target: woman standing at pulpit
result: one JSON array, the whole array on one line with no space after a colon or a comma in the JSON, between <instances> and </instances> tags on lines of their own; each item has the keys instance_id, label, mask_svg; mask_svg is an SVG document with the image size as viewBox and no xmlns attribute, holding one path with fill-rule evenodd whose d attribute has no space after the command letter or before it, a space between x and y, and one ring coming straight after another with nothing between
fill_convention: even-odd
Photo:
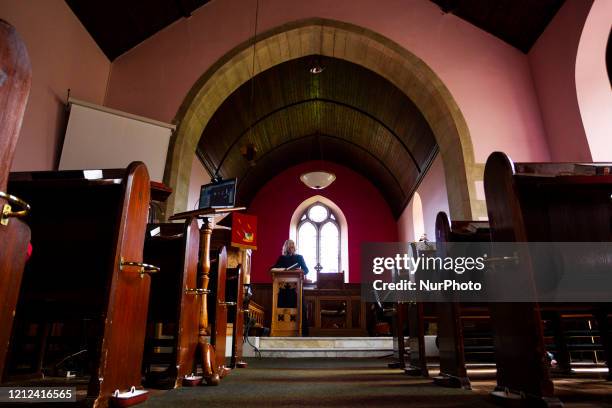
<instances>
[{"instance_id":1,"label":"woman standing at pulpit","mask_svg":"<svg viewBox=\"0 0 612 408\"><path fill-rule=\"evenodd\" d=\"M305 275L307 274L309 270L305 263L303 256L296 253L296 249L295 242L289 239L284 242L282 249L282 253L277 260L273 267L276 268L302 269Z\"/></svg>"},{"instance_id":2,"label":"woman standing at pulpit","mask_svg":"<svg viewBox=\"0 0 612 408\"><path fill-rule=\"evenodd\" d=\"M305 275L309 272L308 268L304 260L303 256L296 253L295 241L289 239L284 242L282 249L282 253L277 260L273 268L302 269ZM309 324L308 323L305 305L302 297L302 336L307 337L309 332L308 329Z\"/></svg>"}]
</instances>

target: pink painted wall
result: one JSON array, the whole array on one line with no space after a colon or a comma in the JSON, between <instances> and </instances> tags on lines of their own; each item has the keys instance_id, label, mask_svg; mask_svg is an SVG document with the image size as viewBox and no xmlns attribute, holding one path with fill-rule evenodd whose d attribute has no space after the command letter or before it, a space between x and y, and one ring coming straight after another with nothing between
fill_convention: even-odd
<instances>
[{"instance_id":1,"label":"pink painted wall","mask_svg":"<svg viewBox=\"0 0 612 408\"><path fill-rule=\"evenodd\" d=\"M595 0L587 18L580 40L576 62L576 88L579 108L591 154L594 161L612 161L612 92L606 66L605 58L607 42L610 35L612 22L612 0Z\"/></svg>"},{"instance_id":2,"label":"pink painted wall","mask_svg":"<svg viewBox=\"0 0 612 408\"><path fill-rule=\"evenodd\" d=\"M484 162L491 151L500 150L507 152L516 160L548 160L549 153L527 56L493 36L450 14L443 14L436 5L427 0L386 0L383 8L378 0L312 0L307 2L280 0L261 0L259 14L259 33L289 22L316 16L352 23L380 33L412 52L430 66L447 86L465 117L472 137L477 162ZM165 121L171 121L191 86L213 63L237 45L249 39L253 35L255 1L225 0L211 2L197 10L189 19L182 19L118 58L114 63L106 102L111 107Z\"/></svg>"},{"instance_id":3,"label":"pink painted wall","mask_svg":"<svg viewBox=\"0 0 612 408\"><path fill-rule=\"evenodd\" d=\"M187 210L195 210L199 200L200 194L200 189L202 185L210 183L211 177L205 169L195 154L194 155L191 170L191 174L189 184L188 203Z\"/></svg>"},{"instance_id":4,"label":"pink painted wall","mask_svg":"<svg viewBox=\"0 0 612 408\"><path fill-rule=\"evenodd\" d=\"M422 203L425 232L430 241L435 241L435 225L436 217L439 211L444 211L449 214L448 196L445 181L444 168L442 160L440 155L438 155L417 190ZM403 242L410 242L415 240L415 234L413 223L414 198L405 209L397 222L398 234L399 240ZM415 233L420 234L420 230Z\"/></svg>"},{"instance_id":5,"label":"pink painted wall","mask_svg":"<svg viewBox=\"0 0 612 408\"><path fill-rule=\"evenodd\" d=\"M576 93L576 59L581 33L593 0L567 0L528 54L541 111L546 130L552 161L591 161L591 155L578 105L578 99Z\"/></svg>"},{"instance_id":6,"label":"pink painted wall","mask_svg":"<svg viewBox=\"0 0 612 408\"><path fill-rule=\"evenodd\" d=\"M362 242L393 242L397 240L397 226L390 209L386 202L374 185L357 173L346 167L326 162L324 168L335 173L337 177L336 181L325 190L313 190L307 187L299 180L299 176L305 172L319 170L321 162L311 161L294 166L275 176L258 192L248 209L248 214L258 215L258 250L253 252L251 282L255 283L270 282L268 271L279 255L283 243L288 237L291 219L294 211L305 200L315 195L322 195L337 204L343 212L348 223L349 282L360 282L360 246ZM309 265L312 274L316 272Z\"/></svg>"},{"instance_id":7,"label":"pink painted wall","mask_svg":"<svg viewBox=\"0 0 612 408\"><path fill-rule=\"evenodd\" d=\"M99 104L103 104L111 64L63 0L0 0L0 17L14 25L26 44L32 65L32 86L12 167L13 171L38 170L50 170L56 168L60 141L63 136L66 117L64 109L69 87L73 97Z\"/></svg>"},{"instance_id":8,"label":"pink painted wall","mask_svg":"<svg viewBox=\"0 0 612 408\"><path fill-rule=\"evenodd\" d=\"M415 211L419 211L415 207L415 202L417 195L419 198L421 197L417 191L414 195L406 207L397 221L397 239L401 242L409 242L416 241L418 238L415 231L417 228L414 221L415 219Z\"/></svg>"}]
</instances>

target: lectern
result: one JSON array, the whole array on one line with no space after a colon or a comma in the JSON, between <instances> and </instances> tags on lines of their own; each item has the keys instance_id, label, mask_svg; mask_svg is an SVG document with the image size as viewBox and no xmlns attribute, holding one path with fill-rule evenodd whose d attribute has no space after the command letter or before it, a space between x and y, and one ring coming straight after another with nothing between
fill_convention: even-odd
<instances>
[{"instance_id":1,"label":"lectern","mask_svg":"<svg viewBox=\"0 0 612 408\"><path fill-rule=\"evenodd\" d=\"M271 325L271 336L279 336L294 337L301 336L302 328L302 308L303 284L304 272L300 269L288 270L277 268L272 268L271 272L273 280L273 303Z\"/></svg>"},{"instance_id":2,"label":"lectern","mask_svg":"<svg viewBox=\"0 0 612 408\"><path fill-rule=\"evenodd\" d=\"M211 264L210 253L210 246L212 233L214 226L214 216L221 214L244 210L244 207L223 208L225 209L216 208L202 209L175 214L168 220L185 220L189 223L194 219L201 219L203 223L200 232L200 243L201 247L199 283L197 288L185 288L186 292L201 296L198 330L198 343L194 358L194 366L199 360L203 369L205 383L209 385L218 385L221 378L230 371L225 366L225 338L227 327L227 307L231 305L225 301L225 271L227 264L227 255L224 247L221 251L217 267L217 293L212 294L216 300L215 321L215 326L209 331L208 299Z\"/></svg>"}]
</instances>

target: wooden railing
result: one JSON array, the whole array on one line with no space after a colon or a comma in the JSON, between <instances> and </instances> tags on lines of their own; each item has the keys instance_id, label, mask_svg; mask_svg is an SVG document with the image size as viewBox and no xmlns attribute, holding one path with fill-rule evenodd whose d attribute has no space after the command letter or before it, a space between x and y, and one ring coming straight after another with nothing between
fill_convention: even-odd
<instances>
[{"instance_id":1,"label":"wooden railing","mask_svg":"<svg viewBox=\"0 0 612 408\"><path fill-rule=\"evenodd\" d=\"M254 328L259 328L264 327L264 323L265 313L264 308L255 302L251 301L249 305L248 312L249 318L255 320Z\"/></svg>"}]
</instances>

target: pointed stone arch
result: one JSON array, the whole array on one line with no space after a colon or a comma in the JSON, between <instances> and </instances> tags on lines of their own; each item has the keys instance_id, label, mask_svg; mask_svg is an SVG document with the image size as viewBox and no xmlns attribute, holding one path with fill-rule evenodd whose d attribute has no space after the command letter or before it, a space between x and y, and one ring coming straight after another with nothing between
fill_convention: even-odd
<instances>
[{"instance_id":1,"label":"pointed stone arch","mask_svg":"<svg viewBox=\"0 0 612 408\"><path fill-rule=\"evenodd\" d=\"M423 114L435 136L444 165L451 217L457 219L471 219L486 215L486 207L476 198L475 181L482 179L482 166L475 164L473 148L467 124L454 99L442 81L421 59L391 40L377 33L355 25L327 19L313 18L286 24L258 35L255 42L255 74L292 59L317 54L343 59L362 66L384 77L405 93L415 104ZM254 43L250 40L237 46L208 69L192 87L176 115L175 122L179 124L169 150L164 181L175 190L168 203L170 212L183 211L186 207L192 160L201 135L209 120L225 99L240 86L250 80Z\"/></svg>"}]
</instances>

